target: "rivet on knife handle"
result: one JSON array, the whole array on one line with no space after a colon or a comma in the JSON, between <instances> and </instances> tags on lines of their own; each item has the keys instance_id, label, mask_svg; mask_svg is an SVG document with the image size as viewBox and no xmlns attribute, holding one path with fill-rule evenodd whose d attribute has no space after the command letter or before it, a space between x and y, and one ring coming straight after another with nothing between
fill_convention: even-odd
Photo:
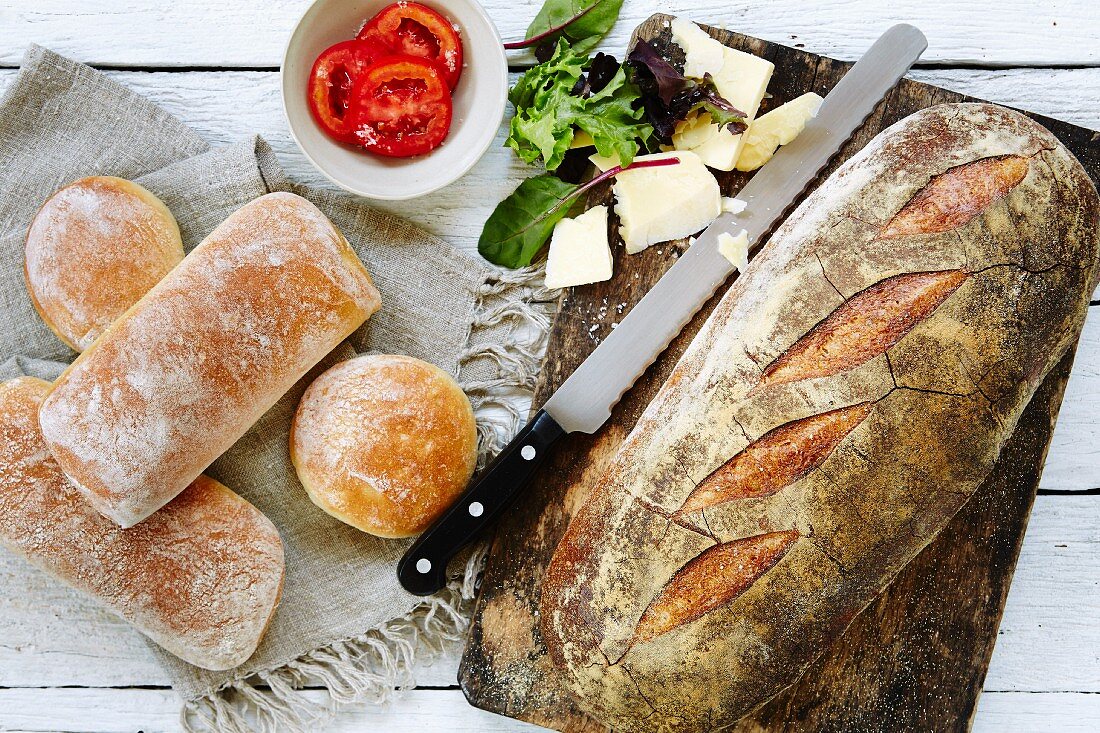
<instances>
[{"instance_id":1,"label":"rivet on knife handle","mask_svg":"<svg viewBox=\"0 0 1100 733\"><path fill-rule=\"evenodd\" d=\"M397 574L402 586L412 594L428 595L441 589L446 585L448 563L460 550L471 542L506 509L525 487L547 455L549 448L565 433L548 413L540 411L496 457L448 510L420 536L399 562Z\"/></svg>"}]
</instances>

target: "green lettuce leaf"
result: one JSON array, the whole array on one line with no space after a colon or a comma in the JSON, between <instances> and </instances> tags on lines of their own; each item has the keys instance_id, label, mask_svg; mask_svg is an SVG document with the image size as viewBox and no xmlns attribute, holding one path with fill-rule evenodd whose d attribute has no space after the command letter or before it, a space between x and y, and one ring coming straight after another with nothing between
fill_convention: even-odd
<instances>
[{"instance_id":1,"label":"green lettuce leaf","mask_svg":"<svg viewBox=\"0 0 1100 733\"><path fill-rule=\"evenodd\" d=\"M587 56L577 53L565 40L559 40L550 59L526 71L510 91L509 98L516 109L506 142L526 163L533 164L541 159L548 171L557 170L569 148L576 130L581 129L591 134L600 155L617 156L621 165L628 165L652 134L652 129L643 119L645 114L640 105L640 91L620 66L612 78L596 92L590 94L582 78L589 63Z\"/></svg>"}]
</instances>

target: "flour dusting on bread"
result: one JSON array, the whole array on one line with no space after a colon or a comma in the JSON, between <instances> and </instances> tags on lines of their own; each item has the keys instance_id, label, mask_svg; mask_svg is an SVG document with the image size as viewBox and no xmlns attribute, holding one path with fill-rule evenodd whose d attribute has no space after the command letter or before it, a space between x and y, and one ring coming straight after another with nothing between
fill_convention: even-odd
<instances>
[{"instance_id":1,"label":"flour dusting on bread","mask_svg":"<svg viewBox=\"0 0 1100 733\"><path fill-rule=\"evenodd\" d=\"M882 132L801 203L723 297L621 447L575 514L542 579L541 638L582 709L618 731L708 731L729 725L793 682L947 522L991 471L1003 445L1038 385L1078 336L1100 268L1100 199L1083 168L1054 136L1024 115L983 103L930 107ZM720 550L755 537L799 537L772 564L751 562ZM831 430L819 420L829 414L851 416Z\"/></svg>"},{"instance_id":2,"label":"flour dusting on bread","mask_svg":"<svg viewBox=\"0 0 1100 733\"><path fill-rule=\"evenodd\" d=\"M43 204L29 227L25 249L25 271L29 295L45 322L67 344L79 352L87 348L115 320L144 295L184 258L179 230L170 212L155 196L137 184L119 178L96 176L78 180L59 190Z\"/></svg>"},{"instance_id":3,"label":"flour dusting on bread","mask_svg":"<svg viewBox=\"0 0 1100 733\"><path fill-rule=\"evenodd\" d=\"M228 669L243 663L253 653L272 617L281 590L284 562L282 544L275 526L250 504L211 478L202 476L156 514L132 529L123 529L91 508L52 458L37 423L38 407L50 388L45 381L24 377L0 385L0 544L26 557L35 565L95 598L174 655L206 669Z\"/></svg>"},{"instance_id":4,"label":"flour dusting on bread","mask_svg":"<svg viewBox=\"0 0 1100 733\"><path fill-rule=\"evenodd\" d=\"M411 357L394 355L365 355L336 365L317 378L304 394L295 417L291 438L291 456L299 477L313 502L333 516L362 530L386 537L409 536L422 530L451 503L467 484L476 463L476 427L470 402L451 376L436 366Z\"/></svg>"},{"instance_id":5,"label":"flour dusting on bread","mask_svg":"<svg viewBox=\"0 0 1100 733\"><path fill-rule=\"evenodd\" d=\"M61 466L99 510L127 527L143 519L179 492L250 427L297 380L377 309L379 300L369 276L338 230L311 203L290 194L269 194L247 205L229 218L63 374L42 408L41 426Z\"/></svg>"}]
</instances>

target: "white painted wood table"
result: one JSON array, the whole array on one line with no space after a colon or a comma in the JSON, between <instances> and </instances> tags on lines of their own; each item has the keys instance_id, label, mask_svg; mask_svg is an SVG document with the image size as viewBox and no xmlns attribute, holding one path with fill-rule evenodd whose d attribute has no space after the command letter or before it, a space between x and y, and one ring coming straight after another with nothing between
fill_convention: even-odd
<instances>
[{"instance_id":1,"label":"white painted wood table","mask_svg":"<svg viewBox=\"0 0 1100 733\"><path fill-rule=\"evenodd\" d=\"M905 20L923 28L931 44L913 78L1100 130L1100 16L1094 0L820 0L697 0L670 5L652 0L626 0L621 19L602 48L621 57L630 30L653 12L683 13L694 19L843 59L855 59L889 24ZM1100 295L1095 297L1014 581L975 724L979 731L1100 731L1100 501ZM0 90L11 82L26 44L33 41L94 65L171 110L217 146L260 132L274 147L291 175L304 182L324 183L293 145L280 109L277 72L284 42L308 0L0 0ZM88 629L14 594L0 598L0 730L156 731L177 729L177 699L135 632L89 605L85 616L102 620ZM337 730L438 731L522 731L536 728L468 707L454 681L459 650L453 649L419 674L421 685L384 711L361 705L343 711L332 725ZM463 179L429 199L387 206L471 253L488 212L528 171L498 145ZM506 39L520 37L541 0L483 0ZM0 577L65 592L5 553L0 553ZM516 70L531 62L529 56L515 55Z\"/></svg>"}]
</instances>

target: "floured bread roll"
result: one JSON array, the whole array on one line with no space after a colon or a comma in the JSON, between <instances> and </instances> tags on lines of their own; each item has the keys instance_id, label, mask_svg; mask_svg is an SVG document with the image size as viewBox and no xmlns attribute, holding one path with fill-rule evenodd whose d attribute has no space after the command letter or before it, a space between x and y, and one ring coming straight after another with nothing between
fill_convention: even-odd
<instances>
[{"instance_id":1,"label":"floured bread roll","mask_svg":"<svg viewBox=\"0 0 1100 733\"><path fill-rule=\"evenodd\" d=\"M406 356L365 355L337 364L318 377L305 392L296 413L290 440L291 457L298 475L313 502L329 514L365 532L382 537L409 537L422 531L454 501L468 483L475 467L477 439L474 417L468 398L450 375L434 365Z\"/></svg>"},{"instance_id":2,"label":"floured bread roll","mask_svg":"<svg viewBox=\"0 0 1100 733\"><path fill-rule=\"evenodd\" d=\"M366 270L339 230L311 202L290 193L272 193L256 199L230 216L156 286L112 325L59 377L40 410L40 426L57 463L97 510L124 526L135 525L172 499L245 433L293 384L379 308L379 296Z\"/></svg>"},{"instance_id":3,"label":"floured bread roll","mask_svg":"<svg viewBox=\"0 0 1100 733\"><path fill-rule=\"evenodd\" d=\"M25 248L25 274L28 291L34 306L48 326L69 346L79 352L88 347L107 327L133 305L183 259L184 253L179 229L171 213L157 197L136 183L110 176L94 176L78 180L57 191L42 205L29 227Z\"/></svg>"},{"instance_id":4,"label":"floured bread roll","mask_svg":"<svg viewBox=\"0 0 1100 733\"><path fill-rule=\"evenodd\" d=\"M38 425L38 408L51 387L40 379L24 377L0 383L0 544L20 554L41 569L92 596L171 653L196 666L215 670L230 669L250 658L269 624L280 595L285 570L282 542L274 525L255 507L213 479L202 476L154 516L133 529L122 529L95 511L68 480L50 455Z\"/></svg>"}]
</instances>

